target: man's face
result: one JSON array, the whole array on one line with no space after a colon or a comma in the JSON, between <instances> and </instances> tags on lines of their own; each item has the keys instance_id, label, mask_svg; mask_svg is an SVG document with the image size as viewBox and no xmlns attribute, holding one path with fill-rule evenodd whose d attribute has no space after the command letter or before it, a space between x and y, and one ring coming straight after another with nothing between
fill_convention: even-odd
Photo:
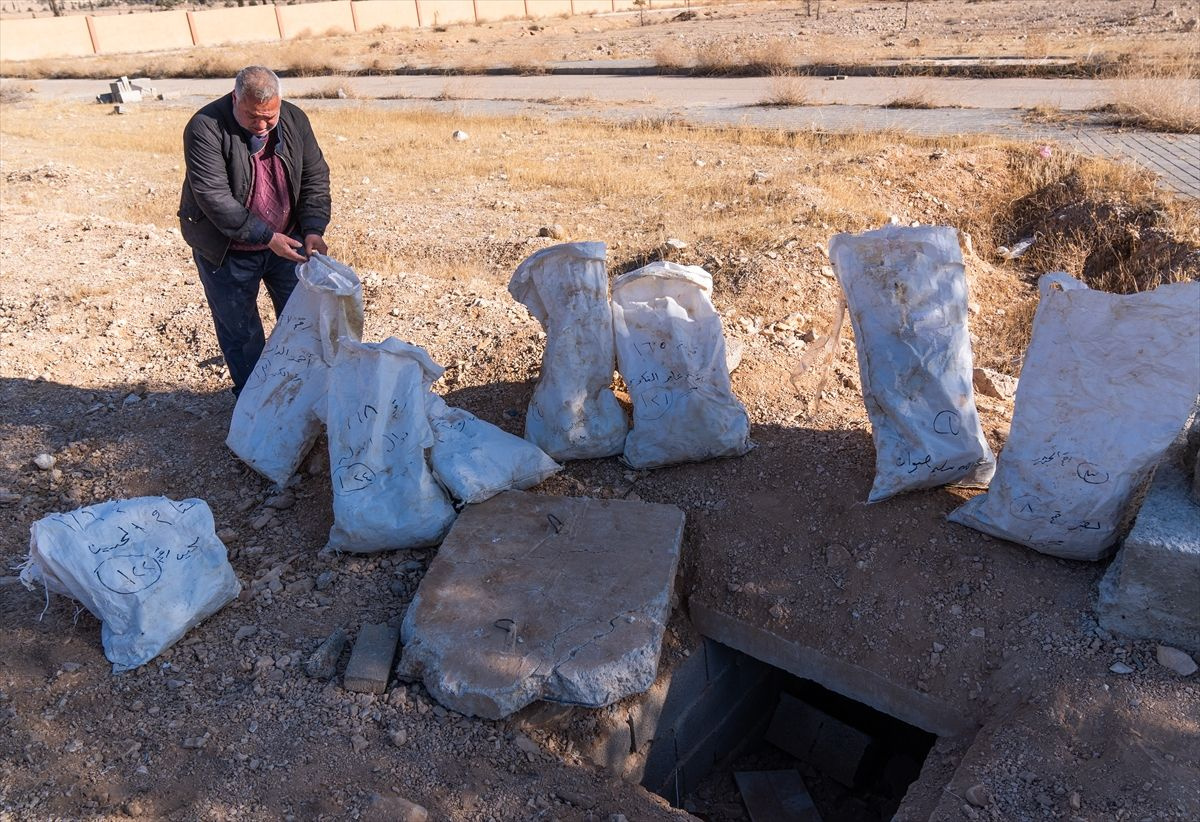
<instances>
[{"instance_id":1,"label":"man's face","mask_svg":"<svg viewBox=\"0 0 1200 822\"><path fill-rule=\"evenodd\" d=\"M233 97L233 106L235 118L240 126L256 136L264 137L274 128L278 121L280 112L280 97L275 97L268 101L260 101L251 96L240 98L235 91Z\"/></svg>"}]
</instances>

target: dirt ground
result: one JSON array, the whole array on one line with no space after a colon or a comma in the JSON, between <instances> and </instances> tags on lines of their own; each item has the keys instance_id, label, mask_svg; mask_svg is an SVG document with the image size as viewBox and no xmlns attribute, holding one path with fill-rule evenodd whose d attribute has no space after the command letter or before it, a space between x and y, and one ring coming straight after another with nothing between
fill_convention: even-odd
<instances>
[{"instance_id":1,"label":"dirt ground","mask_svg":"<svg viewBox=\"0 0 1200 822\"><path fill-rule=\"evenodd\" d=\"M852 339L844 339L819 408L811 410L816 381L789 378L802 353L832 321L837 289L822 250L832 233L897 221L954 224L975 240L967 257L976 363L1017 375L1039 271L1060 266L1082 275L1107 253L1136 268L1139 247L1088 249L1087 204L1136 201L1114 212L1172 247L1173 277L1198 277L1196 205L1159 203L1141 178L988 140L697 132L663 121L624 126L381 112L350 100L312 115L334 173L332 252L363 276L367 340L394 335L427 348L448 373L435 387L450 402L519 435L542 355L540 327L504 290L515 264L551 242L538 229L559 223L572 238L606 240L614 275L652 256L668 236L688 243L679 258L712 271L728 337L745 346L732 384L749 411L757 448L741 459L632 473L615 459L571 463L538 493L633 498L676 504L688 514L677 621L699 603L878 673L966 718L980 731L941 739L898 819L1195 819L1200 817L1200 688L1155 663L1153 643L1122 641L1094 623L1095 585L1105 566L1052 559L945 522L944 514L972 492L940 489L864 506L875 464ZM190 110L154 103L115 118L104 107L23 100L0 109L0 559L9 575L25 557L30 524L44 515L110 499L153 494L207 500L246 592L150 665L113 676L101 650L98 621L71 602L0 582L0 818L338 819L387 817L373 795L402 795L447 820L667 820L687 815L586 762L581 752L607 713L583 711L567 730L525 731L510 723L466 719L437 706L420 687L397 685L383 698L356 695L304 675L302 661L334 629L400 619L434 551L319 558L332 521L328 464L319 444L284 500L222 445L233 405L200 285L173 218L181 172L177 138ZM1052 227L1066 204L1077 222L1024 265L1003 265L993 251L1032 225ZM1012 403L980 397L984 430L996 451L1006 439ZM668 633L664 670L687 651L695 636L678 626ZM1147 3L1077 4L1124 14ZM740 819L725 806L695 812L710 819ZM964 799L979 784L989 796L980 808ZM32 463L41 452L57 459L49 471Z\"/></svg>"}]
</instances>

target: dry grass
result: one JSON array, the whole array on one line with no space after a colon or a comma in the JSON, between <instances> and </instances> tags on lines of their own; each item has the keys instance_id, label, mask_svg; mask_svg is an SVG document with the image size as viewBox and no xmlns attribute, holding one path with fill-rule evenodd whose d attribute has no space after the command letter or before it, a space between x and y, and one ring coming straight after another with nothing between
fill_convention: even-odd
<instances>
[{"instance_id":1,"label":"dry grass","mask_svg":"<svg viewBox=\"0 0 1200 822\"><path fill-rule=\"evenodd\" d=\"M1178 62L1166 69L1149 66L1130 66L1115 81L1109 102L1099 108L1109 122L1116 125L1162 132L1200 134L1200 59L1194 57L1190 60Z\"/></svg>"},{"instance_id":2,"label":"dry grass","mask_svg":"<svg viewBox=\"0 0 1200 822\"><path fill-rule=\"evenodd\" d=\"M303 92L290 94L290 98L311 99L357 99L361 96L354 84L344 77L332 77L326 83Z\"/></svg>"},{"instance_id":3,"label":"dry grass","mask_svg":"<svg viewBox=\"0 0 1200 822\"><path fill-rule=\"evenodd\" d=\"M892 109L932 109L938 107L926 92L916 91L911 91L884 103L881 108Z\"/></svg>"},{"instance_id":4,"label":"dry grass","mask_svg":"<svg viewBox=\"0 0 1200 822\"><path fill-rule=\"evenodd\" d=\"M770 80L767 94L757 105L765 107L789 107L811 105L811 78L796 75L791 73L776 73Z\"/></svg>"}]
</instances>

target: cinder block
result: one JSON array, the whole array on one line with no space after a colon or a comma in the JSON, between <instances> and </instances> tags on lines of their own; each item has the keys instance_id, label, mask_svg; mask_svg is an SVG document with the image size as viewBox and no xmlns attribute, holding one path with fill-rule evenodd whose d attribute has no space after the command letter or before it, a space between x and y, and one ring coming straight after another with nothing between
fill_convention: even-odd
<instances>
[{"instance_id":1,"label":"cinder block","mask_svg":"<svg viewBox=\"0 0 1200 822\"><path fill-rule=\"evenodd\" d=\"M1105 629L1131 637L1154 640L1195 650L1200 648L1200 507L1190 499L1190 481L1181 463L1187 439L1182 435L1163 457L1134 524L1121 549L1101 581L1097 609L1099 622Z\"/></svg>"},{"instance_id":2,"label":"cinder block","mask_svg":"<svg viewBox=\"0 0 1200 822\"><path fill-rule=\"evenodd\" d=\"M766 734L766 740L795 757L811 764L826 775L847 786L854 785L861 764L873 740L870 736L785 693L781 694L779 703Z\"/></svg>"},{"instance_id":3,"label":"cinder block","mask_svg":"<svg viewBox=\"0 0 1200 822\"><path fill-rule=\"evenodd\" d=\"M391 627L386 624L364 624L357 637L343 679L343 687L347 690L365 693L385 693L387 684L400 635L399 629Z\"/></svg>"}]
</instances>

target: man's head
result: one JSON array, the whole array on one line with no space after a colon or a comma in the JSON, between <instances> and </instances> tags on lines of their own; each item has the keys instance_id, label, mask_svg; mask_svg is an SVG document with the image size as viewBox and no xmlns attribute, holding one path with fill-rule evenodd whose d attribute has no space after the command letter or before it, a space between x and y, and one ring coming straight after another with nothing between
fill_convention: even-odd
<instances>
[{"instance_id":1,"label":"man's head","mask_svg":"<svg viewBox=\"0 0 1200 822\"><path fill-rule=\"evenodd\" d=\"M271 70L261 66L250 66L241 70L236 76L233 97L233 105L235 118L241 127L257 137L265 136L278 122L280 109L281 91L279 77Z\"/></svg>"}]
</instances>

